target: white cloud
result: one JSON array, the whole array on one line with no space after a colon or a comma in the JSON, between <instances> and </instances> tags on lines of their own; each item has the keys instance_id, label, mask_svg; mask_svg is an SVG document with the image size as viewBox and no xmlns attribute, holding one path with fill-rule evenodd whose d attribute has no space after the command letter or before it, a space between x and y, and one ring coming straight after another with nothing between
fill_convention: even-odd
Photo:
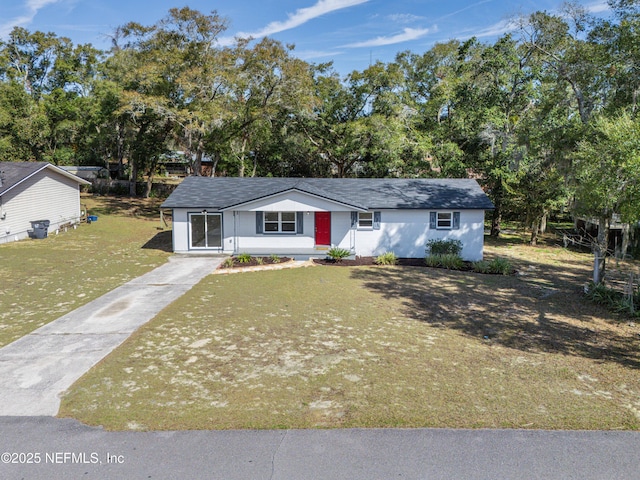
<instances>
[{"instance_id":1,"label":"white cloud","mask_svg":"<svg viewBox=\"0 0 640 480\"><path fill-rule=\"evenodd\" d=\"M476 7L486 3L492 2L494 0L481 0L481 1L474 3L463 8L448 14L446 14L438 18L437 20L442 20L450 17L455 16L465 11Z\"/></svg>"},{"instance_id":2,"label":"white cloud","mask_svg":"<svg viewBox=\"0 0 640 480\"><path fill-rule=\"evenodd\" d=\"M346 47L358 48L359 47L367 47L382 46L406 42L418 39L432 32L432 29L421 29L405 28L402 33L391 36L381 36L373 39L346 45Z\"/></svg>"},{"instance_id":3,"label":"white cloud","mask_svg":"<svg viewBox=\"0 0 640 480\"><path fill-rule=\"evenodd\" d=\"M411 14L392 14L387 17L392 21L398 23L410 23L421 20L425 20L425 17L415 15Z\"/></svg>"},{"instance_id":4,"label":"white cloud","mask_svg":"<svg viewBox=\"0 0 640 480\"><path fill-rule=\"evenodd\" d=\"M318 58L322 58L333 57L344 54L344 52L340 51L330 50L332 51L310 50L305 50L301 51L296 51L296 56L303 60L309 60Z\"/></svg>"},{"instance_id":5,"label":"white cloud","mask_svg":"<svg viewBox=\"0 0 640 480\"><path fill-rule=\"evenodd\" d=\"M518 26L517 22L512 19L506 19L489 26L485 28L479 30L471 36L474 36L478 38L493 37L497 37L501 36L506 33L516 30Z\"/></svg>"},{"instance_id":6,"label":"white cloud","mask_svg":"<svg viewBox=\"0 0 640 480\"><path fill-rule=\"evenodd\" d=\"M288 19L284 21L276 21L269 24L262 29L256 32L241 32L236 35L238 37L248 37L259 38L283 31L295 28L313 19L334 11L346 8L368 2L370 0L319 0L314 6L299 9L294 13L288 15Z\"/></svg>"},{"instance_id":7,"label":"white cloud","mask_svg":"<svg viewBox=\"0 0 640 480\"><path fill-rule=\"evenodd\" d=\"M610 10L610 6L606 0L603 0L595 2L585 5L586 10L590 13L595 14L604 12Z\"/></svg>"},{"instance_id":8,"label":"white cloud","mask_svg":"<svg viewBox=\"0 0 640 480\"><path fill-rule=\"evenodd\" d=\"M48 5L57 3L62 0L27 0L24 6L27 11L25 14L14 18L0 25L0 38L5 37L9 34L14 27L27 25L31 23L40 10Z\"/></svg>"}]
</instances>

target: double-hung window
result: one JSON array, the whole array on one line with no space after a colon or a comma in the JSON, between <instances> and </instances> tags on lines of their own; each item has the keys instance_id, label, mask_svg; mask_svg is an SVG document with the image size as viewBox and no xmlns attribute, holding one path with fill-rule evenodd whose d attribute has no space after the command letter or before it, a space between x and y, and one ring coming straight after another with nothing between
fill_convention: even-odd
<instances>
[{"instance_id":1,"label":"double-hung window","mask_svg":"<svg viewBox=\"0 0 640 480\"><path fill-rule=\"evenodd\" d=\"M433 211L435 212L430 212L430 228L438 230L456 230L460 228L460 212L442 211L437 212Z\"/></svg>"},{"instance_id":2,"label":"double-hung window","mask_svg":"<svg viewBox=\"0 0 640 480\"><path fill-rule=\"evenodd\" d=\"M264 212L264 233L296 233L296 212Z\"/></svg>"},{"instance_id":3,"label":"double-hung window","mask_svg":"<svg viewBox=\"0 0 640 480\"><path fill-rule=\"evenodd\" d=\"M453 216L452 212L437 212L437 220L436 229L451 229L453 224Z\"/></svg>"},{"instance_id":4,"label":"double-hung window","mask_svg":"<svg viewBox=\"0 0 640 480\"><path fill-rule=\"evenodd\" d=\"M373 212L358 212L358 228L368 229L373 228Z\"/></svg>"},{"instance_id":5,"label":"double-hung window","mask_svg":"<svg viewBox=\"0 0 640 480\"><path fill-rule=\"evenodd\" d=\"M381 227L381 211L374 211L372 212L351 212L351 229L370 230L379 230Z\"/></svg>"}]
</instances>

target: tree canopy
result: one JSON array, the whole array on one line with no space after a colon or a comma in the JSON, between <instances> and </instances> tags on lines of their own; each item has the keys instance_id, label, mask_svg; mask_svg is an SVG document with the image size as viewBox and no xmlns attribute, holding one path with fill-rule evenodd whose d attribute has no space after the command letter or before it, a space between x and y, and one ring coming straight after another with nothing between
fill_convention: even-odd
<instances>
[{"instance_id":1,"label":"tree canopy","mask_svg":"<svg viewBox=\"0 0 640 480\"><path fill-rule=\"evenodd\" d=\"M399 52L393 62L375 64L341 78L329 64L312 64L296 58L294 47L268 38L262 40L240 39L228 47L217 42L228 22L214 11L206 15L187 7L170 9L166 17L149 26L131 22L114 30L111 50L103 51L48 33L16 28L0 45L0 161L48 161L55 164L118 165L133 180L152 179L162 158L180 153L199 176L204 158L210 160L214 175L263 176L471 177L478 179L495 204L491 233L498 236L503 218L518 219L532 228L532 243L547 215L570 205L576 213L608 221L613 212L635 222L640 218L638 187L640 183L638 105L640 90L640 0L610 0L613 16L598 20L576 5L568 4L562 13L537 12L519 19L518 29L487 44L475 38L438 44L423 52Z\"/></svg>"}]
</instances>

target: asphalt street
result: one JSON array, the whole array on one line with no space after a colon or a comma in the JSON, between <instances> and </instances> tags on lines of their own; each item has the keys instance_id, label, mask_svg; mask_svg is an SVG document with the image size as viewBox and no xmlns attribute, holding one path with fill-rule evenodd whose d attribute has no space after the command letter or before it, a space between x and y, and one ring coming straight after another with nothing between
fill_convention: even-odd
<instances>
[{"instance_id":1,"label":"asphalt street","mask_svg":"<svg viewBox=\"0 0 640 480\"><path fill-rule=\"evenodd\" d=\"M111 432L85 426L74 420L48 417L0 417L0 478L9 480L18 479L202 479L239 480L268 479L356 480L395 479L516 480L520 479L635 480L640 478L640 432L608 432L505 430L390 429L139 432Z\"/></svg>"}]
</instances>

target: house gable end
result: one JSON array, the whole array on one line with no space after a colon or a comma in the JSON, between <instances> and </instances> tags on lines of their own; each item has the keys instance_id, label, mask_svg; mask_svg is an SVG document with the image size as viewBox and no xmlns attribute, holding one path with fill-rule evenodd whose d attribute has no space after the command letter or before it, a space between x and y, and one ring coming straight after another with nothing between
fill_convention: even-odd
<instances>
[{"instance_id":1,"label":"house gable end","mask_svg":"<svg viewBox=\"0 0 640 480\"><path fill-rule=\"evenodd\" d=\"M0 189L0 195L5 194L42 171L48 169L54 173L63 176L80 184L89 185L89 182L60 168L45 162L0 162L0 178L1 182Z\"/></svg>"},{"instance_id":2,"label":"house gable end","mask_svg":"<svg viewBox=\"0 0 640 480\"><path fill-rule=\"evenodd\" d=\"M366 211L365 207L358 205L352 205L295 188L292 189L234 205L225 206L220 210L257 211L362 211Z\"/></svg>"}]
</instances>

